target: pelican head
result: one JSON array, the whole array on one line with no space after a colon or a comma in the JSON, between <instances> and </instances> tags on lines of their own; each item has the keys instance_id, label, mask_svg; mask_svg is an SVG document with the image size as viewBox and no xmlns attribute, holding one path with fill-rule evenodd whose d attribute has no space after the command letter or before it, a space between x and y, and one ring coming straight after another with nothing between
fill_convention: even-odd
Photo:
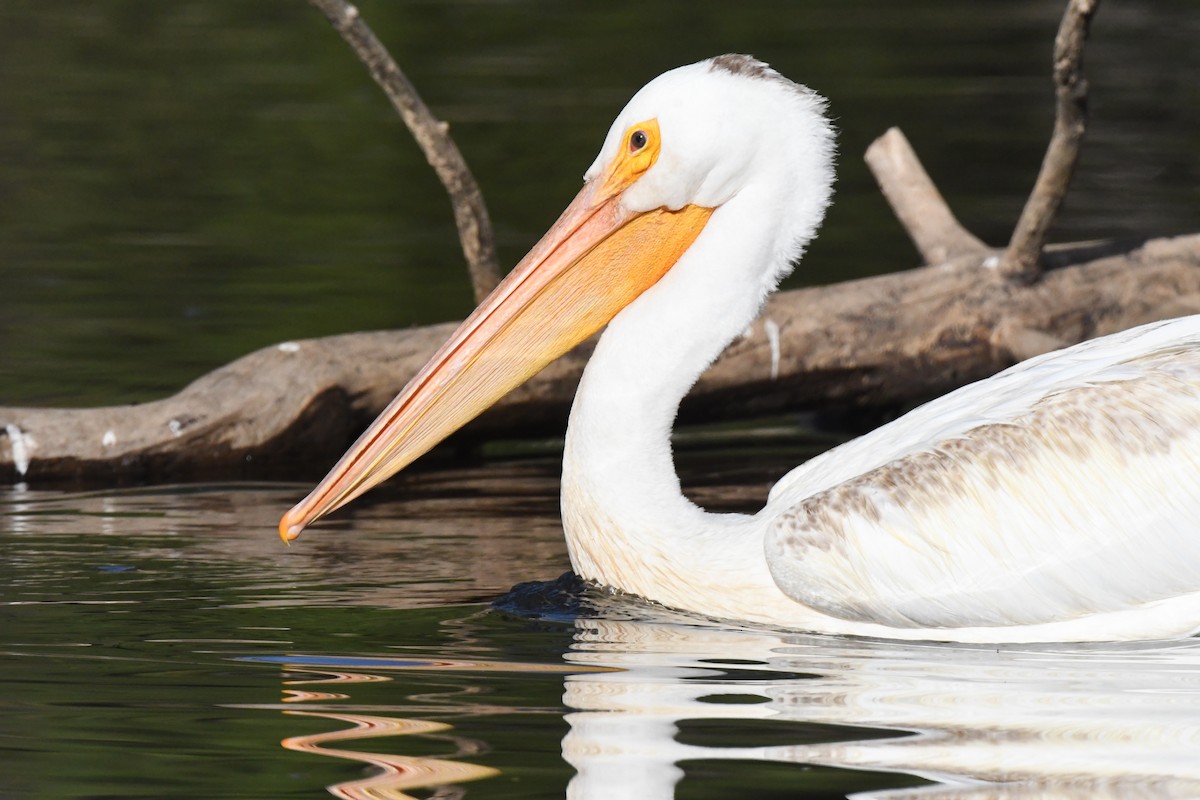
<instances>
[{"instance_id":1,"label":"pelican head","mask_svg":"<svg viewBox=\"0 0 1200 800\"><path fill-rule=\"evenodd\" d=\"M749 56L725 55L673 70L653 80L635 95L613 123L578 195L545 236L468 318L357 441L313 492L283 517L279 532L286 542L298 536L304 527L396 473L541 369L610 322L662 280L702 239L732 241L742 239L756 251L743 257L705 260L701 271L729 270L739 285L749 286L751 314L787 271L819 224L831 192L833 141L822 98ZM731 331L749 319L728 322ZM730 210L742 197L740 213Z\"/></svg>"}]
</instances>

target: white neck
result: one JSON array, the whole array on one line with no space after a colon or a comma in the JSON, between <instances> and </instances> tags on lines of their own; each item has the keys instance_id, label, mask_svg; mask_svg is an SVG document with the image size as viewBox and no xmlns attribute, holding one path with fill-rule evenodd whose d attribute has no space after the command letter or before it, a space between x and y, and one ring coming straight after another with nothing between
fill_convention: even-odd
<instances>
[{"instance_id":1,"label":"white neck","mask_svg":"<svg viewBox=\"0 0 1200 800\"><path fill-rule=\"evenodd\" d=\"M792 242L780 243L782 225L762 211L768 198L747 190L717 209L694 244L665 276L613 320L599 342L582 379L571 414L564 455L562 507L566 537L573 566L580 576L680 607L669 586L729 585L750 578L770 584L760 549L744 537L763 535L755 517L707 513L683 497L671 455L670 432L680 402L705 368L753 321L764 299L799 248Z\"/></svg>"}]
</instances>

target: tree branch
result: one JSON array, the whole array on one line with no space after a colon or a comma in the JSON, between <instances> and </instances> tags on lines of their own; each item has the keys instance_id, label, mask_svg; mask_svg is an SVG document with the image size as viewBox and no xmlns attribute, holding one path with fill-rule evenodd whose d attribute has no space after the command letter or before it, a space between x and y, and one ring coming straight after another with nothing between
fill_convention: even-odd
<instances>
[{"instance_id":1,"label":"tree branch","mask_svg":"<svg viewBox=\"0 0 1200 800\"><path fill-rule=\"evenodd\" d=\"M1056 117L1053 133L1036 182L1019 219L1000 265L1001 275L1019 282L1029 282L1037 279L1041 271L1040 259L1052 223L1062 203L1078 160L1080 146L1086 131L1086 103L1088 86L1083 71L1083 50L1091 19L1099 5L1099 0L1070 0L1056 36L1054 54L1054 80L1056 92Z\"/></svg>"},{"instance_id":2,"label":"tree branch","mask_svg":"<svg viewBox=\"0 0 1200 800\"><path fill-rule=\"evenodd\" d=\"M499 283L499 269L491 223L481 192L460 152L448 133L448 124L438 120L420 98L416 90L359 14L357 8L342 0L309 0L310 4L322 12L367 68L372 77L383 90L409 129L450 196L462 248L467 262L476 302L481 301Z\"/></svg>"},{"instance_id":3,"label":"tree branch","mask_svg":"<svg viewBox=\"0 0 1200 800\"><path fill-rule=\"evenodd\" d=\"M986 245L966 230L955 217L920 162L908 141L899 128L893 127L869 145L864 158L889 204L926 263L939 264L961 256L986 254L989 250Z\"/></svg>"}]
</instances>

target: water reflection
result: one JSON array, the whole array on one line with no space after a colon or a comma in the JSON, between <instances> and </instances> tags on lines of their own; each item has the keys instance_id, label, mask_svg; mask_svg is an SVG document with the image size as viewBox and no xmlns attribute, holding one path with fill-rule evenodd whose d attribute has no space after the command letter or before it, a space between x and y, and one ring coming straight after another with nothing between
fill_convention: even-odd
<instances>
[{"instance_id":1,"label":"water reflection","mask_svg":"<svg viewBox=\"0 0 1200 800\"><path fill-rule=\"evenodd\" d=\"M573 798L878 797L1200 797L1200 641L1033 648L906 644L798 635L715 624L616 597L580 595L565 581L502 613L478 604L533 576L558 574L566 567L556 503L557 470L522 462L415 475L394 495L363 505L302 547L283 548L270 531L295 486L200 486L73 494L12 488L0 493L0 654L6 703L0 724L0 796L91 796L103 784L111 796L133 796L152 780L163 797L275 797L326 786L336 797L428 797L432 786L452 786L438 796L569 796ZM735 507L771 483L754 473L721 474L719 458L713 478L689 466L704 501Z\"/></svg>"},{"instance_id":2,"label":"water reflection","mask_svg":"<svg viewBox=\"0 0 1200 800\"><path fill-rule=\"evenodd\" d=\"M283 690L283 704L305 704L302 709L268 705L240 706L257 709L277 709L290 716L327 719L351 725L316 734L289 736L280 743L284 749L357 762L377 767L378 773L365 778L337 783L326 787L331 796L353 800L411 799L408 790L450 786L499 775L499 770L457 759L478 755L491 749L487 743L454 733L452 724L423 718L392 716L399 711L420 715L490 716L532 711L557 715L557 709L524 709L479 701L480 690L466 692L466 697L448 705L430 702L397 708L336 703L350 700L352 684L389 682L391 671L447 671L473 673L560 673L570 669L596 673L604 668L477 661L431 660L407 658L293 655L274 657L247 657L240 660L263 663L281 663L286 669L284 687L319 687ZM344 747L363 739L401 736L418 737L449 745L452 751L446 758L361 751ZM369 667L373 673L349 667ZM330 747L331 742L341 744L341 748ZM326 691L327 686L341 691Z\"/></svg>"},{"instance_id":3,"label":"water reflection","mask_svg":"<svg viewBox=\"0 0 1200 800\"><path fill-rule=\"evenodd\" d=\"M689 621L644 621L603 618L577 620L574 645L565 656L564 700L569 731L562 741L562 756L576 771L566 791L572 800L666 800L684 783L696 797L695 783L717 763L733 766L746 793L789 786L800 794L829 788L830 775L840 775L847 792L878 786L870 798L1183 797L1200 793L1200 641L1052 648L993 648L882 642L733 629ZM355 682L382 680L393 670L436 669L469 672L543 672L556 666L377 659L371 671L327 669L322 676L285 680L286 687L336 685L337 693L287 689L285 701L320 704L300 713L353 724L324 734L287 738L283 747L374 764L382 770L379 776L329 787L337 797L407 797L403 790L483 779L497 772L462 759L502 744L451 736L449 726L424 717L445 715L447 707L418 702L385 708L342 705ZM454 752L446 759L371 754L325 746L371 736L443 736ZM485 703L475 694L452 708L460 716L526 713L530 710ZM795 766L789 773L760 773L765 762ZM299 656L288 669L316 670Z\"/></svg>"},{"instance_id":4,"label":"water reflection","mask_svg":"<svg viewBox=\"0 0 1200 800\"><path fill-rule=\"evenodd\" d=\"M399 502L389 502L386 492L362 507L351 511L299 547L284 547L271 535L280 511L299 493L299 487L279 484L169 486L88 493L30 491L22 485L0 488L0 536L20 537L19 546L34 555L41 590L22 599L39 602L83 601L94 591L96 570L127 570L123 592L161 591L162 576L186 562L186 578L237 589L221 599L228 608L265 608L355 606L415 609L488 599L533 574L557 574L567 566L557 514L557 465L534 459L521 463L420 473L404 484ZM48 557L57 550L63 558Z\"/></svg>"},{"instance_id":5,"label":"water reflection","mask_svg":"<svg viewBox=\"0 0 1200 800\"><path fill-rule=\"evenodd\" d=\"M623 672L570 676L566 683L565 703L578 711L568 717L573 730L564 742L564 756L579 770L571 797L670 798L679 763L697 759L750 759L905 772L937 781L937 786L880 793L874 797L952 796L957 797L1123 797L1132 794L1194 796L1200 789L1200 763L1194 756L1200 740L1200 642L1038 649L959 647L787 636L694 626L596 620L581 623L571 663L624 668ZM679 733L682 722L704 719L811 723L897 731L894 736L791 746L738 747L733 740L718 746L690 744ZM614 794L613 773L636 777L622 795Z\"/></svg>"},{"instance_id":6,"label":"water reflection","mask_svg":"<svg viewBox=\"0 0 1200 800\"><path fill-rule=\"evenodd\" d=\"M320 710L284 710L287 715L323 718L348 723L353 727L318 734L288 737L280 743L285 749L365 763L379 769L378 774L366 778L338 783L325 787L332 796L349 800L393 799L400 800L412 798L405 790L467 782L497 775L496 770L464 762L446 759L410 757L329 747L330 743L350 744L366 738L420 735L427 736L435 735L455 745L454 757L475 753L481 749L480 743L467 739L445 735L452 727L444 723L352 712L336 712ZM285 685L304 686L384 681L383 676L345 671L332 671L325 676L285 681ZM292 703L342 700L349 696L342 693L301 690L285 690L283 701Z\"/></svg>"}]
</instances>

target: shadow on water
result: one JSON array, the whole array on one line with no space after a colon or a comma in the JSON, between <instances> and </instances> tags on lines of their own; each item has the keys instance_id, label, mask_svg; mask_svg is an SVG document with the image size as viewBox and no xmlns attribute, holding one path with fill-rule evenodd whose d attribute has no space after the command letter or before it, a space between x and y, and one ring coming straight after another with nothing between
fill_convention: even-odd
<instances>
[{"instance_id":1,"label":"shadow on water","mask_svg":"<svg viewBox=\"0 0 1200 800\"><path fill-rule=\"evenodd\" d=\"M420 473L287 549L273 537L272 523L300 486L210 486L80 494L5 490L0 495L0 668L4 674L5 712L0 718L0 794L6 797L310 797L323 792L339 797L615 798L818 797L1187 797L1200 792L1200 641L1127 645L995 648L898 643L793 634L707 621L582 585L570 576L538 584L528 578L560 574L567 567L555 508L556 472L551 458L489 462L474 470ZM729 505L750 504L777 465L731 472L722 454L685 455L685 475L710 477L706 496Z\"/></svg>"}]
</instances>

